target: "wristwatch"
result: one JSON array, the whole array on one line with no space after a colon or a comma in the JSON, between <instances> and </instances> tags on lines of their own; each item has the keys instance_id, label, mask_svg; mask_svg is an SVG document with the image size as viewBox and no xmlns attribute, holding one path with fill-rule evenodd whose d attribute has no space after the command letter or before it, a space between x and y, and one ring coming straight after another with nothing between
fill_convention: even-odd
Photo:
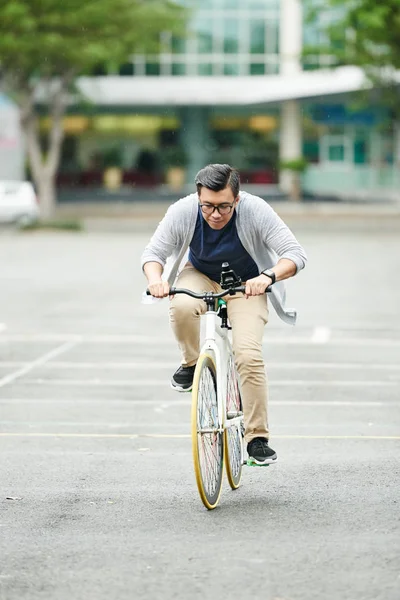
<instances>
[{"instance_id":1,"label":"wristwatch","mask_svg":"<svg viewBox=\"0 0 400 600\"><path fill-rule=\"evenodd\" d=\"M262 270L261 274L264 274L272 280L271 286L272 285L275 283L276 279L276 275L273 270L268 269L263 271Z\"/></svg>"}]
</instances>

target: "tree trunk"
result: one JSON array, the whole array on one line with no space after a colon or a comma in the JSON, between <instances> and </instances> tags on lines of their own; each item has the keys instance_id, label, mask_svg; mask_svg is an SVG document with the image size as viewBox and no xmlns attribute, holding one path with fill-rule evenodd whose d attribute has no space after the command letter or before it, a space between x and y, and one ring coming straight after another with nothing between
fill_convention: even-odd
<instances>
[{"instance_id":1,"label":"tree trunk","mask_svg":"<svg viewBox=\"0 0 400 600\"><path fill-rule=\"evenodd\" d=\"M298 172L294 171L292 174L291 191L290 195L292 200L298 203L301 199L301 182L300 175Z\"/></svg>"},{"instance_id":2,"label":"tree trunk","mask_svg":"<svg viewBox=\"0 0 400 600\"><path fill-rule=\"evenodd\" d=\"M33 111L26 115L22 122L23 127L26 139L27 151L29 163L39 202L40 216L41 220L48 220L52 218L55 206L55 195L54 176L43 162L42 152L40 147L37 120L36 116Z\"/></svg>"},{"instance_id":3,"label":"tree trunk","mask_svg":"<svg viewBox=\"0 0 400 600\"><path fill-rule=\"evenodd\" d=\"M28 157L33 179L38 193L41 220L50 220L54 215L56 204L56 175L59 165L62 142L64 135L62 121L65 111L66 92L74 74L70 72L56 82L52 82L53 89L49 92L49 112L51 119L51 125L48 137L48 156L44 158L41 150L39 138L38 118L34 107L34 90L27 96L22 108L21 121L26 138Z\"/></svg>"},{"instance_id":4,"label":"tree trunk","mask_svg":"<svg viewBox=\"0 0 400 600\"><path fill-rule=\"evenodd\" d=\"M36 184L38 194L41 220L46 221L51 220L54 216L56 204L56 195L55 176L49 173L47 169L43 169L40 177Z\"/></svg>"}]
</instances>

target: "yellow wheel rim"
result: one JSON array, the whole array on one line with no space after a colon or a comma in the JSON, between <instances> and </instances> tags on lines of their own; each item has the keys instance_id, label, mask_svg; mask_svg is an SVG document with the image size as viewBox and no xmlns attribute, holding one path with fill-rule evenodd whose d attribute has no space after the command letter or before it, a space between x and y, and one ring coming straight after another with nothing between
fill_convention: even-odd
<instances>
[{"instance_id":1,"label":"yellow wheel rim","mask_svg":"<svg viewBox=\"0 0 400 600\"><path fill-rule=\"evenodd\" d=\"M204 439L207 434L201 435L198 430L198 422L200 395L202 392L202 380L205 370L208 369L213 380L215 395L216 410L218 410L217 405L216 368L213 358L207 354L202 354L199 358L197 363L193 381L192 394L191 428L192 432L192 447L194 468L197 486L202 501L205 507L210 510L216 507L220 497L222 485L224 444L223 441L222 432L215 434L215 443L219 445L220 451L218 458L216 479L212 493L206 488L204 479L207 479L204 464L200 455L200 449L203 445ZM212 452L208 454L208 458L216 458ZM204 454L206 451L203 446Z\"/></svg>"}]
</instances>

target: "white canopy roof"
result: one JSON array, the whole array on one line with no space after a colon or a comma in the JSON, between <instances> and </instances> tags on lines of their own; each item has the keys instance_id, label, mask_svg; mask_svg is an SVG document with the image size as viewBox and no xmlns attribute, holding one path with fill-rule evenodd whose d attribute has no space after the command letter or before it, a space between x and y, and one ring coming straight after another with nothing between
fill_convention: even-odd
<instances>
[{"instance_id":1,"label":"white canopy roof","mask_svg":"<svg viewBox=\"0 0 400 600\"><path fill-rule=\"evenodd\" d=\"M88 100L98 105L174 106L201 105L246 105L272 103L291 99L314 98L320 96L348 93L360 90L365 84L365 78L362 70L356 67L349 66L335 69L310 71L302 72L293 76L273 75L268 76L182 77L161 76L157 77L115 76L93 77L80 77L77 83L80 90Z\"/></svg>"}]
</instances>

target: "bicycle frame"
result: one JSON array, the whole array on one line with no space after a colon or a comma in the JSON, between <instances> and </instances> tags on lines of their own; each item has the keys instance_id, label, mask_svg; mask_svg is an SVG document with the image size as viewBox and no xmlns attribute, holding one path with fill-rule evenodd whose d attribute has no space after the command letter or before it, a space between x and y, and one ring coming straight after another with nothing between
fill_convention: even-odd
<instances>
[{"instance_id":1,"label":"bicycle frame","mask_svg":"<svg viewBox=\"0 0 400 600\"><path fill-rule=\"evenodd\" d=\"M205 339L201 349L201 353L211 354L216 363L217 383L217 398L218 404L219 426L220 431L233 426L238 426L243 419L243 414L226 419L226 403L227 391L228 371L227 369L230 356L234 357L231 344L228 333L228 329L220 326L219 322L220 318L215 310L208 310L202 318L205 320Z\"/></svg>"}]
</instances>

